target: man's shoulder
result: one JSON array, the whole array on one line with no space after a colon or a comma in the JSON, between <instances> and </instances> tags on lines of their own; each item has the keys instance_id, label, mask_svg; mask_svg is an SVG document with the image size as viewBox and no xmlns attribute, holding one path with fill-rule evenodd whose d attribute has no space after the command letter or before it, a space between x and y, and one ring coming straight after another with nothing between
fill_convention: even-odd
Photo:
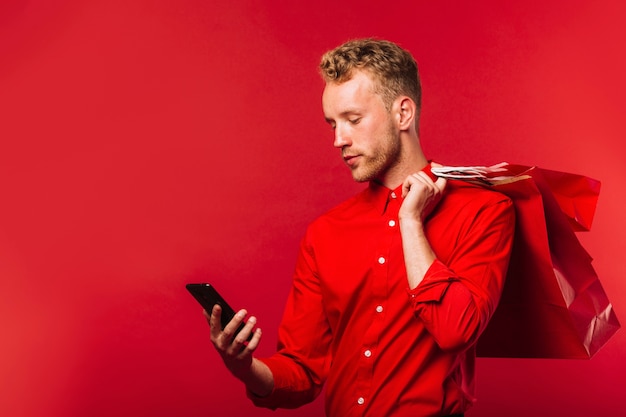
<instances>
[{"instance_id":1,"label":"man's shoulder","mask_svg":"<svg viewBox=\"0 0 626 417\"><path fill-rule=\"evenodd\" d=\"M510 198L496 189L488 186L483 186L463 181L455 180L448 180L447 189L445 193L446 199L452 200L455 202L459 202L463 201L469 203L478 205L493 204L504 202L510 202Z\"/></svg>"},{"instance_id":2,"label":"man's shoulder","mask_svg":"<svg viewBox=\"0 0 626 417\"><path fill-rule=\"evenodd\" d=\"M515 226L515 209L512 201L508 196L489 187L472 184L456 180L450 180L447 185L444 196L430 218L429 225L431 232L438 236L446 232L465 234L477 227L483 228L493 224L497 227L512 233Z\"/></svg>"},{"instance_id":3,"label":"man's shoulder","mask_svg":"<svg viewBox=\"0 0 626 417\"><path fill-rule=\"evenodd\" d=\"M515 211L512 200L506 195L491 187L474 184L456 180L449 180L441 202L439 203L437 211L441 213L451 213L455 216L471 219L479 217L488 212L492 212L508 213L513 216Z\"/></svg>"},{"instance_id":4,"label":"man's shoulder","mask_svg":"<svg viewBox=\"0 0 626 417\"><path fill-rule=\"evenodd\" d=\"M339 203L319 216L309 224L309 229L349 221L355 217L355 215L372 209L371 205L367 203L369 192L367 188Z\"/></svg>"},{"instance_id":5,"label":"man's shoulder","mask_svg":"<svg viewBox=\"0 0 626 417\"><path fill-rule=\"evenodd\" d=\"M363 210L366 206L367 195L370 191L366 188L336 205L318 217L318 220L329 218L342 218L349 215L355 210Z\"/></svg>"}]
</instances>

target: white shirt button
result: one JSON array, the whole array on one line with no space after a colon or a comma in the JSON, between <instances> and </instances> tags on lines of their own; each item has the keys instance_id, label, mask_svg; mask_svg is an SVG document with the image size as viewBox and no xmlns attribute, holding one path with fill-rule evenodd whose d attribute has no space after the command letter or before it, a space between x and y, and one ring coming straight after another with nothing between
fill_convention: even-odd
<instances>
[{"instance_id":1,"label":"white shirt button","mask_svg":"<svg viewBox=\"0 0 626 417\"><path fill-rule=\"evenodd\" d=\"M359 405L363 405L365 401L366 400L362 397L359 397L357 401L357 402Z\"/></svg>"},{"instance_id":2,"label":"white shirt button","mask_svg":"<svg viewBox=\"0 0 626 417\"><path fill-rule=\"evenodd\" d=\"M383 306L380 305L376 307L376 311L377 313L381 313L383 310Z\"/></svg>"},{"instance_id":3,"label":"white shirt button","mask_svg":"<svg viewBox=\"0 0 626 417\"><path fill-rule=\"evenodd\" d=\"M378 260L379 264L381 264L381 265L385 263L386 261L387 260L383 257L379 257Z\"/></svg>"},{"instance_id":4,"label":"white shirt button","mask_svg":"<svg viewBox=\"0 0 626 417\"><path fill-rule=\"evenodd\" d=\"M395 192L391 192L391 198L395 199L397 196Z\"/></svg>"},{"instance_id":5,"label":"white shirt button","mask_svg":"<svg viewBox=\"0 0 626 417\"><path fill-rule=\"evenodd\" d=\"M394 227L396 224L395 220L390 220L388 224L390 227Z\"/></svg>"},{"instance_id":6,"label":"white shirt button","mask_svg":"<svg viewBox=\"0 0 626 417\"><path fill-rule=\"evenodd\" d=\"M368 358L372 356L372 352L370 350L367 350L364 352L364 356Z\"/></svg>"}]
</instances>

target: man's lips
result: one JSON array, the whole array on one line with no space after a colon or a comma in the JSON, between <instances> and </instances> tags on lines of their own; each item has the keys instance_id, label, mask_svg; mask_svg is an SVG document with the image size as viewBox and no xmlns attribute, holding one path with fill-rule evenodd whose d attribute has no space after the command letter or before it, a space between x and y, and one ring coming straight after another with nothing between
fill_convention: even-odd
<instances>
[{"instance_id":1,"label":"man's lips","mask_svg":"<svg viewBox=\"0 0 626 417\"><path fill-rule=\"evenodd\" d=\"M355 164L359 157L359 155L344 155L343 158L346 164L350 166L352 166Z\"/></svg>"}]
</instances>

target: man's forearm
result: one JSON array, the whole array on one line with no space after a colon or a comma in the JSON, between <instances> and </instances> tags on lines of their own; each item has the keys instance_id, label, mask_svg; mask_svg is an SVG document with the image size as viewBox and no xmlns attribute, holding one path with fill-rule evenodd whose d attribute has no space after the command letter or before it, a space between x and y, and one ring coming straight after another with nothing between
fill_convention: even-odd
<instances>
[{"instance_id":1,"label":"man's forearm","mask_svg":"<svg viewBox=\"0 0 626 417\"><path fill-rule=\"evenodd\" d=\"M435 261L436 257L425 235L422 222L414 219L400 219L400 229L402 238L403 250L409 287L412 290L420 284L431 265Z\"/></svg>"},{"instance_id":2,"label":"man's forearm","mask_svg":"<svg viewBox=\"0 0 626 417\"><path fill-rule=\"evenodd\" d=\"M273 391L274 383L273 375L269 367L259 360L253 357L252 363L248 371L240 374L234 373L235 376L243 382L248 390L258 397L264 397L268 395Z\"/></svg>"}]
</instances>

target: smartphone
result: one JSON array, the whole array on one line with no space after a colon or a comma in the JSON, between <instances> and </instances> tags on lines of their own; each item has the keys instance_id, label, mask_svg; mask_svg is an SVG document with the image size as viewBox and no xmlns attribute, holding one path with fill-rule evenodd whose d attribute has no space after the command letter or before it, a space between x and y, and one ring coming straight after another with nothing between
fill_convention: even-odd
<instances>
[{"instance_id":1,"label":"smartphone","mask_svg":"<svg viewBox=\"0 0 626 417\"><path fill-rule=\"evenodd\" d=\"M207 283L192 283L185 286L191 294L209 314L210 314L215 304L220 305L222 309L221 320L221 328L223 329L231 321L235 314L235 311L230 306L211 284ZM246 322L242 322L238 329L236 330L235 335L239 333L243 328Z\"/></svg>"}]
</instances>

